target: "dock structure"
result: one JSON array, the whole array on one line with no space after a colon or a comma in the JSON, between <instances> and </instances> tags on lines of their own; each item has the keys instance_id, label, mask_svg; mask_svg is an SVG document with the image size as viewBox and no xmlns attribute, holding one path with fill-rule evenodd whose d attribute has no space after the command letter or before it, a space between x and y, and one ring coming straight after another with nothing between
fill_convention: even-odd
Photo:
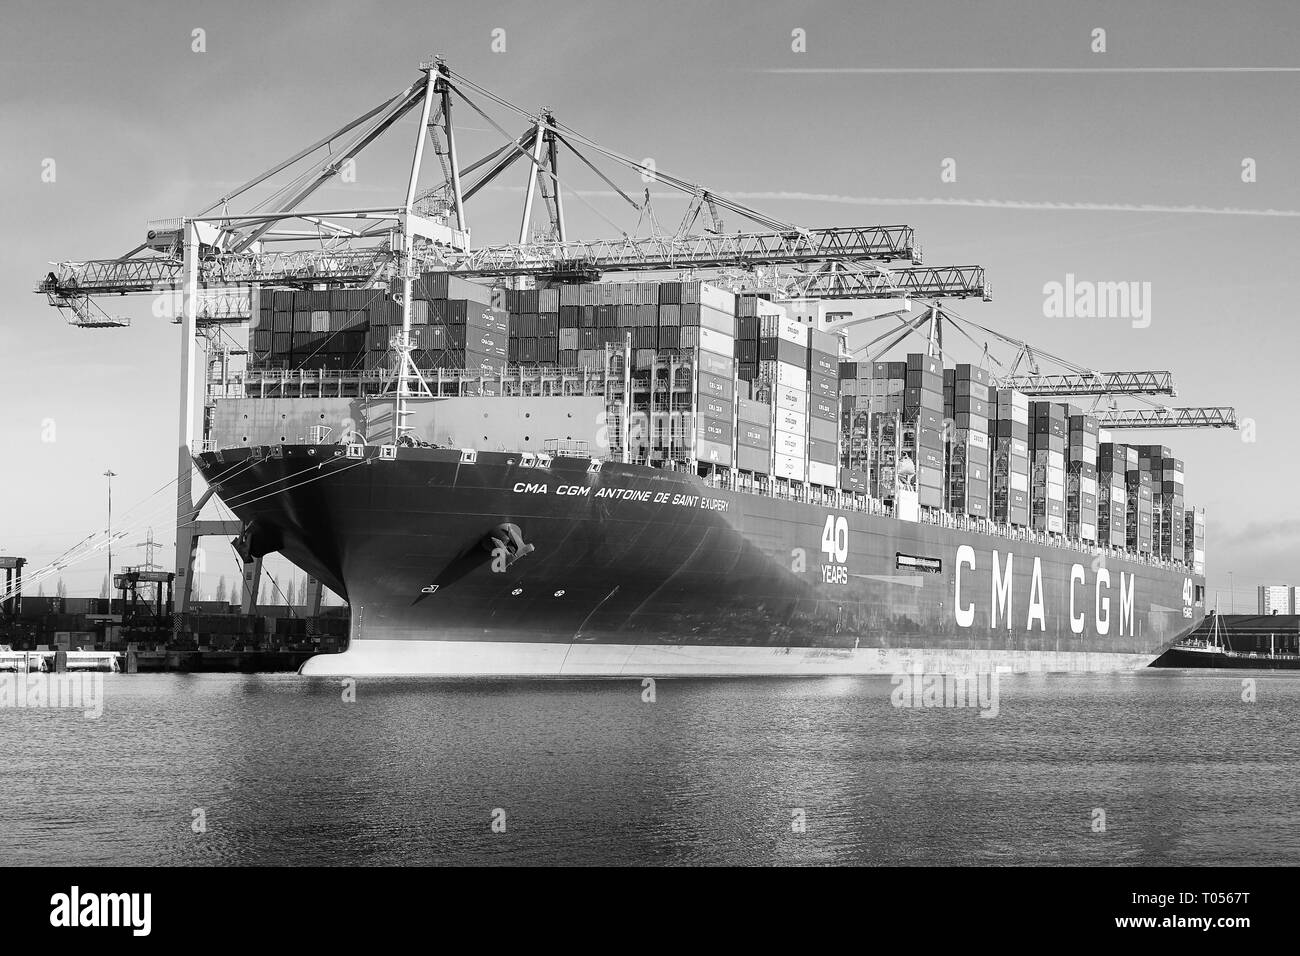
<instances>
[{"instance_id":1,"label":"dock structure","mask_svg":"<svg viewBox=\"0 0 1300 956\"><path fill-rule=\"evenodd\" d=\"M117 673L124 669L125 655L119 652L105 651L80 651L50 650L16 651L0 646L0 672L17 673L54 673L88 671Z\"/></svg>"},{"instance_id":2,"label":"dock structure","mask_svg":"<svg viewBox=\"0 0 1300 956\"><path fill-rule=\"evenodd\" d=\"M0 618L12 620L21 615L22 593L22 570L26 563L26 558L14 556L0 556L0 570L4 570L4 582L0 594Z\"/></svg>"}]
</instances>

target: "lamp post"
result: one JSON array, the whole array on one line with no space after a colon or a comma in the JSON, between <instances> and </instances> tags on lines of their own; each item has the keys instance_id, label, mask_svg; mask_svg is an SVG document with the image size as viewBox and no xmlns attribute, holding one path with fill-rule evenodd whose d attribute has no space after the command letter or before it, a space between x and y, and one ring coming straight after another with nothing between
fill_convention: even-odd
<instances>
[{"instance_id":1,"label":"lamp post","mask_svg":"<svg viewBox=\"0 0 1300 956\"><path fill-rule=\"evenodd\" d=\"M1230 603L1231 613L1235 614L1235 591L1233 587L1233 572L1229 571L1230 587Z\"/></svg>"},{"instance_id":2,"label":"lamp post","mask_svg":"<svg viewBox=\"0 0 1300 956\"><path fill-rule=\"evenodd\" d=\"M108 479L107 504L107 511L108 525L107 529L108 539L108 573L110 600L110 605L109 610L111 614L112 574L112 549L111 545L112 537L111 514L112 516L111 499L111 479L117 475L109 469L102 474Z\"/></svg>"}]
</instances>

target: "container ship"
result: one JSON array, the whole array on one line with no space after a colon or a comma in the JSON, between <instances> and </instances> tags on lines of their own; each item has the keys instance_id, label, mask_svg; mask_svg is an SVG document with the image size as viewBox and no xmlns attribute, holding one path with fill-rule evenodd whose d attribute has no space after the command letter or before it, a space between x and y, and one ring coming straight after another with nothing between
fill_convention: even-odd
<instances>
[{"instance_id":1,"label":"container ship","mask_svg":"<svg viewBox=\"0 0 1300 956\"><path fill-rule=\"evenodd\" d=\"M151 295L156 315L174 296L182 348L177 510L176 633L186 631L201 535L233 536L244 565L245 614L255 605L262 557L278 552L311 574L315 605L323 583L349 604L348 650L310 659L306 674L530 675L565 676L895 673L909 669L1095 671L1143 667L1200 624L1204 602L1204 512L1185 506L1183 464L1167 446L1120 444L1100 425L1234 424L1230 409L1166 409L1163 416L1105 418L1043 396L982 351L979 364L946 364L942 333L957 317L937 300L990 295L980 266L925 266L911 226L798 227L603 146L554 119L491 94L435 56L407 88L187 218L153 221L142 244L117 259L61 261L35 287L77 327L129 325L96 302L131 292ZM308 207L305 200L383 135L420 116L404 202L360 208ZM563 197L583 198L558 173L561 152L570 170L614 184L592 159L640 175L644 199L613 189L637 211L637 224L614 239L573 239ZM473 244L465 202L522 158L528 176L517 243ZM460 164L452 112L488 100L528 126L474 163ZM676 232L661 230L652 205L667 190L687 202ZM867 322L895 317L902 327L865 344L848 342ZM214 493L238 520L197 520ZM194 352L199 339L207 357L199 412ZM1106 396L1116 390L1091 379L1066 395ZM721 215L739 215L761 231L726 230ZM196 503L190 485L194 463L210 488ZM430 187L425 154L436 154L443 181ZM1121 394L1169 394L1164 386L1119 387ZM1132 379L1168 373L1094 373ZM252 192L286 175L270 195Z\"/></svg>"},{"instance_id":2,"label":"container ship","mask_svg":"<svg viewBox=\"0 0 1300 956\"><path fill-rule=\"evenodd\" d=\"M737 292L703 281L569 282L528 289L491 287L441 272L413 281L409 344L418 389L401 407L385 392L393 334L402 330L402 309L391 289L264 291L254 312L241 390L208 408L209 440L195 460L203 478L244 524L238 548L245 555L283 554L347 601L352 619L347 651L313 657L301 670L308 675L619 676L953 673L974 670L1077 672L1143 668L1201 624L1204 602L1204 511L1184 507L1183 465L1166 446L1119 444L1082 409L1003 388L979 365L945 367L935 347L897 361L854 362L821 302Z\"/></svg>"}]
</instances>

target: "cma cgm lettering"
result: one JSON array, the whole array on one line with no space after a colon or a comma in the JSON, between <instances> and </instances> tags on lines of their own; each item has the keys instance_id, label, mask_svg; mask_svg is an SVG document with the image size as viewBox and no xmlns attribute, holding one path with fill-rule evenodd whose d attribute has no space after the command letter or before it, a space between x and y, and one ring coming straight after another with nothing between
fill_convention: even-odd
<instances>
[{"instance_id":1,"label":"cma cgm lettering","mask_svg":"<svg viewBox=\"0 0 1300 956\"><path fill-rule=\"evenodd\" d=\"M1117 572L1113 577L1106 567L1096 568L1090 588L1087 572L1082 564L1073 563L1067 580L1062 582L1061 599L1066 606L1071 633L1086 633L1090 617L1097 636L1109 636L1114 623L1114 636L1135 636L1135 617L1136 573ZM991 629L1001 627L1011 630L1019 620L1015 598L1015 552L1008 552L1004 557L997 549L990 555L987 618ZM977 618L977 598L984 593L972 580L979 567L974 547L963 545L956 550L954 585L954 613L956 625L965 629L974 626ZM1028 583L1029 592L1023 618L1025 631L1045 631L1049 609L1047 592L1044 587L1041 557L1034 556Z\"/></svg>"}]
</instances>

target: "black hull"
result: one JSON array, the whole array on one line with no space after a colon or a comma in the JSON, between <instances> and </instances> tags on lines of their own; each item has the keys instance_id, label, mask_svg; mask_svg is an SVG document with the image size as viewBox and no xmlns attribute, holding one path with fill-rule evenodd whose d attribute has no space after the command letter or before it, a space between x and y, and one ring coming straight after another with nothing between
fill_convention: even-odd
<instances>
[{"instance_id":1,"label":"black hull","mask_svg":"<svg viewBox=\"0 0 1300 956\"><path fill-rule=\"evenodd\" d=\"M333 663L318 657L304 672L579 674L666 673L858 673L988 666L1017 670L1112 670L1144 666L1199 625L1203 611L1190 597L1204 581L1188 570L883 515L717 489L691 474L606 462L596 472L586 459L557 458L545 468L525 467L521 455L482 452L470 463L456 450L399 448L396 460L380 460L377 448L354 460L339 446L321 445L250 449L200 455L197 464L222 498L253 530L250 541L261 551L278 550L348 601L352 609L352 646ZM491 536L509 540L509 524L533 550L507 565L508 553L493 559ZM1010 590L995 588L994 563L1007 582Z\"/></svg>"},{"instance_id":2,"label":"black hull","mask_svg":"<svg viewBox=\"0 0 1300 956\"><path fill-rule=\"evenodd\" d=\"M1278 655L1222 652L1224 651L1189 650L1175 646L1171 648L1151 665L1155 667L1267 670L1300 670L1300 655Z\"/></svg>"}]
</instances>

